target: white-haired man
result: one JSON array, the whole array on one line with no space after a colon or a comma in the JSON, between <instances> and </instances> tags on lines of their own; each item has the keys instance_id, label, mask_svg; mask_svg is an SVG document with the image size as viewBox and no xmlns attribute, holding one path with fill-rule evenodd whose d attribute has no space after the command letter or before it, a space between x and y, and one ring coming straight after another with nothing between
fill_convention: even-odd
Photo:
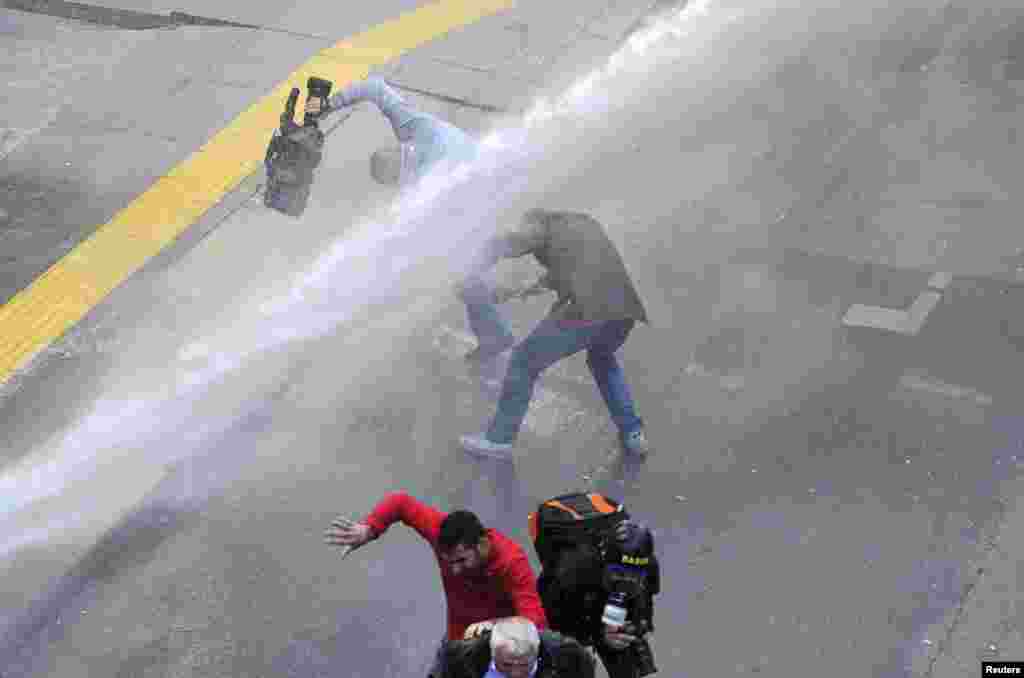
<instances>
[{"instance_id":1,"label":"white-haired man","mask_svg":"<svg viewBox=\"0 0 1024 678\"><path fill-rule=\"evenodd\" d=\"M595 669L593 658L578 642L566 636L545 630L539 631L533 622L523 617L509 617L497 621L492 627L466 639L448 642L444 648L433 678L593 678Z\"/></svg>"}]
</instances>

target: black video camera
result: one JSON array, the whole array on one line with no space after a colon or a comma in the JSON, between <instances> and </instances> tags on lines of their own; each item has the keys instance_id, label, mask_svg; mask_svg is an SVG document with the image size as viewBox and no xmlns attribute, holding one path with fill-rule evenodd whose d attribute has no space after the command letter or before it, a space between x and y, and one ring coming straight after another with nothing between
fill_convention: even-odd
<instances>
[{"instance_id":1,"label":"black video camera","mask_svg":"<svg viewBox=\"0 0 1024 678\"><path fill-rule=\"evenodd\" d=\"M332 83L327 80L315 77L310 77L307 82L307 96L304 115L304 126L316 125L321 117L328 112L329 106L329 98L332 87Z\"/></svg>"},{"instance_id":2,"label":"black video camera","mask_svg":"<svg viewBox=\"0 0 1024 678\"><path fill-rule=\"evenodd\" d=\"M332 85L330 81L311 76L307 82L307 95L302 126L294 122L296 104L301 90L293 88L289 95L279 128L274 132L264 160L268 178L263 200L266 206L294 217L300 216L307 205L315 170L322 160L322 151L326 138L319 128L319 120L328 110L328 102Z\"/></svg>"},{"instance_id":3,"label":"black video camera","mask_svg":"<svg viewBox=\"0 0 1024 678\"><path fill-rule=\"evenodd\" d=\"M631 522L624 522L617 527L615 536L607 540L602 550L604 563L602 577L602 588L608 593L601 620L604 625L619 628L624 632L639 637L636 641L614 656L612 666L606 666L610 676L633 676L640 678L657 672L650 644L644 636L653 630L652 596L660 592L660 569L654 553L653 537L648 529Z\"/></svg>"}]
</instances>

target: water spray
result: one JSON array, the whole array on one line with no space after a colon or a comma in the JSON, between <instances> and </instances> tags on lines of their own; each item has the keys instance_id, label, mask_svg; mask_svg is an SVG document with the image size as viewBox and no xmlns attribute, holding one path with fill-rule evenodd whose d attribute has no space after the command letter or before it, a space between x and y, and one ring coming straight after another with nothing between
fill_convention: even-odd
<instances>
[{"instance_id":1,"label":"water spray","mask_svg":"<svg viewBox=\"0 0 1024 678\"><path fill-rule=\"evenodd\" d=\"M177 436L183 443L165 458L151 460L158 465L196 453L209 426L197 425L203 415L193 411L193 405L212 387L243 368L251 361L296 342L323 337L338 329L381 296L392 293L417 265L430 260L445 261L451 272L469 263L461 253L494 230L496 213L528 193L535 167L553 157L552 149L570 144L601 124L603 118L622 104L623 96L615 96L617 88L639 87L645 74L682 58L698 58L721 31L744 15L739 12L716 11L711 0L697 0L632 36L602 67L579 80L557 98L542 98L518 121L491 131L482 141L477 161L430 174L411 190L404 191L389 208L368 216L332 245L308 270L296 277L285 297L265 303L249 337L254 341L243 351L215 351L208 342L193 342L178 355L181 372L168 397L121 401L103 398L56 445L56 450L46 461L30 456L0 473L0 560L9 557L26 544L45 542L51 532L67 526L59 521L14 534L8 531L14 518L42 500L59 495L75 483L87 482L99 469L99 454L122 443L145 447L149 442ZM558 122L570 122L574 133L567 135ZM191 443L179 431L195 430ZM490 199L478 199L483 190ZM374 265L356 266L368 260Z\"/></svg>"}]
</instances>

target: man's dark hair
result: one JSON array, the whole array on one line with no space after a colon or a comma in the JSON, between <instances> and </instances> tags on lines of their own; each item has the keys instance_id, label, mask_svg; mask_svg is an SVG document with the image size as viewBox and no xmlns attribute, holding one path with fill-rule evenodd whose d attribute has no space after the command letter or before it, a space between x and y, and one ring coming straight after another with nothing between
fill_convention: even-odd
<instances>
[{"instance_id":1,"label":"man's dark hair","mask_svg":"<svg viewBox=\"0 0 1024 678\"><path fill-rule=\"evenodd\" d=\"M438 540L440 550L447 552L460 545L467 547L475 547L486 533L485 529L479 519L474 513L464 510L458 510L448 514L441 523Z\"/></svg>"}]
</instances>

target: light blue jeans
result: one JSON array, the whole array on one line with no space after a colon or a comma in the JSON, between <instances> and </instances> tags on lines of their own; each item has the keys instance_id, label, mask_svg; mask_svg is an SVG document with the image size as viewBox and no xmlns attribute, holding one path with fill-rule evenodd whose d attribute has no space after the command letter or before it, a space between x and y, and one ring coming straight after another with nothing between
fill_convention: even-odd
<instances>
[{"instance_id":1,"label":"light blue jeans","mask_svg":"<svg viewBox=\"0 0 1024 678\"><path fill-rule=\"evenodd\" d=\"M581 326L566 326L550 316L540 322L527 338L513 349L502 385L498 407L486 434L488 439L497 443L513 443L517 437L526 414L536 381L544 370L560 360L586 349L588 366L620 435L626 436L642 428L643 423L637 414L631 393L615 353L624 343L635 324L633 320L600 321ZM470 285L464 298L470 325L482 344L511 334L498 309L481 291L486 287Z\"/></svg>"},{"instance_id":2,"label":"light blue jeans","mask_svg":"<svg viewBox=\"0 0 1024 678\"><path fill-rule=\"evenodd\" d=\"M366 101L374 103L391 124L394 133L403 148L400 181L401 185L411 185L418 181L443 159L455 163L473 161L478 151L477 142L469 134L449 123L427 113L413 109L398 93L379 77L369 77L334 94L330 99L330 105L335 109Z\"/></svg>"}]
</instances>

